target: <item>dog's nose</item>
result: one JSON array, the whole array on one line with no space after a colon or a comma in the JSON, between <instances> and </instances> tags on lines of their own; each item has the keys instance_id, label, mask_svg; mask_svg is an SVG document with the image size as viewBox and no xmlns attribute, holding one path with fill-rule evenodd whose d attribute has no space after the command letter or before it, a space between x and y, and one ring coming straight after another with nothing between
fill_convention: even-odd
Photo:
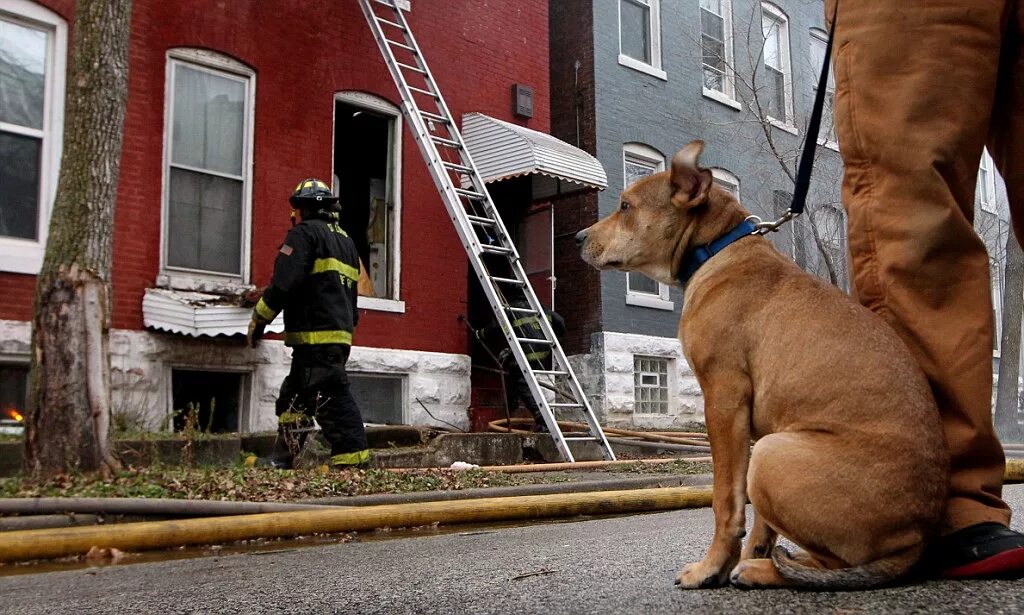
<instances>
[{"instance_id":1,"label":"dog's nose","mask_svg":"<svg viewBox=\"0 0 1024 615\"><path fill-rule=\"evenodd\" d=\"M585 242L587 238L587 230L582 230L575 235L575 242L577 246L582 246Z\"/></svg>"}]
</instances>

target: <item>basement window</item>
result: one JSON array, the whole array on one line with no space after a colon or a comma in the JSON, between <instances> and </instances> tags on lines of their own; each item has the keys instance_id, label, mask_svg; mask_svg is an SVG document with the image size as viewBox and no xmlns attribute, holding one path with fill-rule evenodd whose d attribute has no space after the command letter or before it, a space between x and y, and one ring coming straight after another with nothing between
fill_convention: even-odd
<instances>
[{"instance_id":1,"label":"basement window","mask_svg":"<svg viewBox=\"0 0 1024 615\"><path fill-rule=\"evenodd\" d=\"M350 389L360 408L364 423L387 424L404 424L405 377L400 377L365 374L349 374Z\"/></svg>"},{"instance_id":2,"label":"basement window","mask_svg":"<svg viewBox=\"0 0 1024 615\"><path fill-rule=\"evenodd\" d=\"M639 414L652 414L663 415L668 413L668 399L669 359L652 357L634 356L634 413Z\"/></svg>"},{"instance_id":3,"label":"basement window","mask_svg":"<svg viewBox=\"0 0 1024 615\"><path fill-rule=\"evenodd\" d=\"M29 366L22 364L0 364L0 420L7 420L21 422L27 406L29 371Z\"/></svg>"},{"instance_id":4,"label":"basement window","mask_svg":"<svg viewBox=\"0 0 1024 615\"><path fill-rule=\"evenodd\" d=\"M175 369L172 372L172 419L174 432L180 432L193 430L205 433L235 433L239 431L243 394L243 385L247 374L239 372L224 372Z\"/></svg>"}]
</instances>

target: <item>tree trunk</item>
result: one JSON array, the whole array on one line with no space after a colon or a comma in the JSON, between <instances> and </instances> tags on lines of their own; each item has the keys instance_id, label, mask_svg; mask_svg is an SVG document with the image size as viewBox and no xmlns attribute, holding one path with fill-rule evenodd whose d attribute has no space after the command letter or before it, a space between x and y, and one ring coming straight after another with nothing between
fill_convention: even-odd
<instances>
[{"instance_id":1,"label":"tree trunk","mask_svg":"<svg viewBox=\"0 0 1024 615\"><path fill-rule=\"evenodd\" d=\"M64 145L59 178L43 266L37 281L33 322L31 387L27 412L24 463L26 472L37 479L77 470L96 471L114 464L109 448L110 398L108 335L110 324L110 275L114 216L126 99L131 0L77 0L65 108Z\"/></svg>"},{"instance_id":2,"label":"tree trunk","mask_svg":"<svg viewBox=\"0 0 1024 615\"><path fill-rule=\"evenodd\" d=\"M1010 233L1006 250L1005 285L1003 295L1002 331L995 415L994 419L997 433L1003 442L1018 442L1021 438L1020 428L1018 424L1018 380L1020 372L1022 311L1024 313L1024 253L1014 235Z\"/></svg>"}]
</instances>

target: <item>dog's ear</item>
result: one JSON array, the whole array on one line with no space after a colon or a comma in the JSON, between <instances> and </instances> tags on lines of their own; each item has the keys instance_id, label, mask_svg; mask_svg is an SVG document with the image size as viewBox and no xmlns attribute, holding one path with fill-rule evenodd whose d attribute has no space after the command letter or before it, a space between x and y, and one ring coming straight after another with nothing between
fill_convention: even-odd
<instances>
[{"instance_id":1,"label":"dog's ear","mask_svg":"<svg viewBox=\"0 0 1024 615\"><path fill-rule=\"evenodd\" d=\"M700 156L704 147L704 141L696 140L688 144L675 154L672 160L671 179L673 187L672 201L675 206L681 208L687 208L696 206L705 202L713 180L711 172L698 166Z\"/></svg>"}]
</instances>

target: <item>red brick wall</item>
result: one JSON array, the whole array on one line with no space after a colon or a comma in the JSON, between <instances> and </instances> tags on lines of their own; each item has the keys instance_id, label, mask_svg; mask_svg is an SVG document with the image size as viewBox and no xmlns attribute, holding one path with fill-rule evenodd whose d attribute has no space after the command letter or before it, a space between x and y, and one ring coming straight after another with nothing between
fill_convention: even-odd
<instances>
[{"instance_id":1,"label":"red brick wall","mask_svg":"<svg viewBox=\"0 0 1024 615\"><path fill-rule=\"evenodd\" d=\"M233 57L256 70L256 88L252 214L252 283L263 285L269 281L276 249L289 226L286 198L298 179L312 175L327 179L331 176L333 94L343 90L365 91L399 104L399 98L355 0L176 0L172 2L136 2L133 16L128 103L114 242L114 327L142 329L141 297L159 274L166 53L173 47L207 48ZM448 2L444 0L414 0L408 19L455 117L474 110L511 121L511 84L524 83L535 87L535 117L524 124L545 132L549 130L548 35L547 0L507 2ZM358 345L449 352L467 352L465 328L455 317L466 310L467 261L408 128L403 143L403 206L401 297L406 303L405 315L364 311L357 337ZM0 273L0 319L30 319L34 277ZM42 3L71 19L70 0L46 0Z\"/></svg>"},{"instance_id":2,"label":"red brick wall","mask_svg":"<svg viewBox=\"0 0 1024 615\"><path fill-rule=\"evenodd\" d=\"M550 51L552 134L594 155L596 151L596 133L594 71L593 8L590 0L561 0L552 4L550 11L550 31L559 35L552 37ZM600 311L600 273L582 262L573 238L578 231L596 222L598 218L598 201L596 193L559 200L554 204L555 248L555 272L559 280L555 296L556 310L566 319L567 331L564 345L567 353L572 354L589 352L591 333L601 330ZM578 71L575 66L577 60L580 64Z\"/></svg>"}]
</instances>

